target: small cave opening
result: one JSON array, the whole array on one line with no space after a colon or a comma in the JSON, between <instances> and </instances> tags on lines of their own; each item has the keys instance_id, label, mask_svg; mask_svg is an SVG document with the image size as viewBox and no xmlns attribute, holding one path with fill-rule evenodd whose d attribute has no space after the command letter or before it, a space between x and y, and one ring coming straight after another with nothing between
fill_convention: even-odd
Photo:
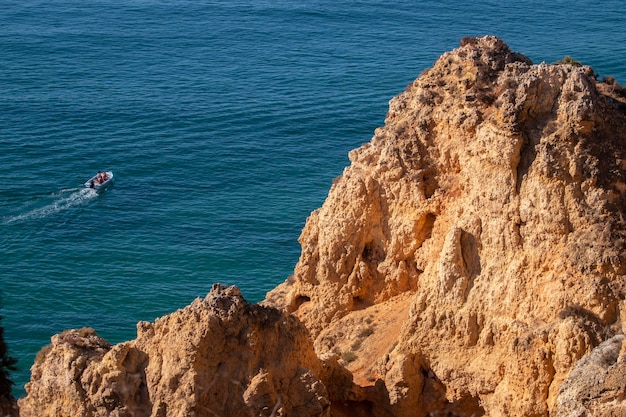
<instances>
[{"instance_id":1,"label":"small cave opening","mask_svg":"<svg viewBox=\"0 0 626 417\"><path fill-rule=\"evenodd\" d=\"M371 306L371 303L369 303L365 300L358 296L354 297L353 296L352 302L353 300L352 307L352 311L362 310L367 308L367 307Z\"/></svg>"},{"instance_id":2,"label":"small cave opening","mask_svg":"<svg viewBox=\"0 0 626 417\"><path fill-rule=\"evenodd\" d=\"M332 416L337 417L371 417L375 415L374 410L374 406L372 402L366 400L362 401L349 401L332 401L331 406Z\"/></svg>"},{"instance_id":3,"label":"small cave opening","mask_svg":"<svg viewBox=\"0 0 626 417\"><path fill-rule=\"evenodd\" d=\"M417 229L418 231L415 237L418 247L420 247L426 240L431 238L432 233L434 225L436 219L436 215L432 213L428 213L421 218L418 223Z\"/></svg>"},{"instance_id":4,"label":"small cave opening","mask_svg":"<svg viewBox=\"0 0 626 417\"><path fill-rule=\"evenodd\" d=\"M305 295L299 295L295 298L294 305L294 311L299 309L302 305L308 302L310 302L311 298Z\"/></svg>"},{"instance_id":5,"label":"small cave opening","mask_svg":"<svg viewBox=\"0 0 626 417\"><path fill-rule=\"evenodd\" d=\"M383 243L378 241L369 241L364 247L361 255L362 259L370 263L378 264L384 260L386 256Z\"/></svg>"}]
</instances>

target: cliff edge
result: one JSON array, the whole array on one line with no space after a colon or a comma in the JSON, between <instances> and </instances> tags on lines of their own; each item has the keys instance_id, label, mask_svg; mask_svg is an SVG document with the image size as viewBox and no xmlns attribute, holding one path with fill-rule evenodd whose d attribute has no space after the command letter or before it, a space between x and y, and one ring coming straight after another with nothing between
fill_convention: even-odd
<instances>
[{"instance_id":1,"label":"cliff edge","mask_svg":"<svg viewBox=\"0 0 626 417\"><path fill-rule=\"evenodd\" d=\"M626 412L623 378L626 361L624 340L626 251L626 95L618 84L598 81L591 68L570 63L536 65L495 37L465 38L459 48L444 55L391 102L384 126L376 130L371 141L349 153L351 163L334 182L323 206L310 215L300 237L302 252L293 276L268 294L262 305L248 305L236 288L214 287L208 297L153 323L139 323L137 340L111 346L90 330L71 331L55 336L35 361L26 397L19 401L21 416L406 416L608 416Z\"/></svg>"},{"instance_id":2,"label":"cliff edge","mask_svg":"<svg viewBox=\"0 0 626 417\"><path fill-rule=\"evenodd\" d=\"M138 323L136 340L112 346L91 329L71 330L52 337L52 344L40 352L33 367L31 380L26 386L27 396L19 400L20 415L24 417L67 416L95 417L116 416L136 417L141 416L165 417L180 416L329 416L330 399L325 386L317 376L325 373L321 361L316 357L306 330L296 318L286 316L276 309L250 304L245 301L237 288L215 285L205 299L197 299L187 307L155 321Z\"/></svg>"},{"instance_id":3,"label":"cliff edge","mask_svg":"<svg viewBox=\"0 0 626 417\"><path fill-rule=\"evenodd\" d=\"M444 55L391 102L384 126L377 129L371 141L350 153L351 164L335 181L323 206L310 215L299 239L303 249L293 276L267 299L299 317L310 330L318 353L335 352L345 357L347 366L362 385L379 383L388 394L392 415L419 416L443 410L455 415L543 416L556 412L560 387L576 363L602 342L623 331L625 254L626 129L625 100L618 85L599 83L590 67L567 64L535 65L495 37L463 40L461 47Z\"/></svg>"}]
</instances>

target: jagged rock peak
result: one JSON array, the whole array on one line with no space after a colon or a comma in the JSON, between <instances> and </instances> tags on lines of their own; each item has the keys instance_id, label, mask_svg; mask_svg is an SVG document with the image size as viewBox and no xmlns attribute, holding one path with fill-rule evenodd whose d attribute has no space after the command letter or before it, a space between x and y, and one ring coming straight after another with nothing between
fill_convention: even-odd
<instances>
[{"instance_id":1,"label":"jagged rock peak","mask_svg":"<svg viewBox=\"0 0 626 417\"><path fill-rule=\"evenodd\" d=\"M330 412L330 396L318 375L340 372L334 369L332 361L324 365L316 356L306 330L295 317L288 317L275 309L247 303L237 288L215 285L205 299L197 299L190 305L152 323L139 322L137 339L113 346L97 336L93 329L71 330L52 337L52 345L41 351L33 367L31 382L26 386L27 396L19 401L21 416L155 416L279 416L328 416ZM351 385L349 377L344 383Z\"/></svg>"},{"instance_id":2,"label":"jagged rock peak","mask_svg":"<svg viewBox=\"0 0 626 417\"><path fill-rule=\"evenodd\" d=\"M444 410L456 415L547 415L555 410L559 387L575 363L601 342L622 331L626 263L624 210L626 203L626 108L623 91L598 81L591 67L566 64L535 64L494 37L466 38L458 49L442 55L436 63L390 102L384 126L376 130L371 141L350 152L351 165L335 180L322 207L310 215L300 237L302 252L293 276L266 299L299 316L313 334L317 353L353 350L348 367L359 381L383 381L392 415L421 415ZM383 326L392 313L404 326L386 326L385 338L366 337L360 345L347 340L356 336L350 328ZM378 358L357 359L362 352L375 352ZM367 341L378 340L386 349L377 349Z\"/></svg>"}]
</instances>

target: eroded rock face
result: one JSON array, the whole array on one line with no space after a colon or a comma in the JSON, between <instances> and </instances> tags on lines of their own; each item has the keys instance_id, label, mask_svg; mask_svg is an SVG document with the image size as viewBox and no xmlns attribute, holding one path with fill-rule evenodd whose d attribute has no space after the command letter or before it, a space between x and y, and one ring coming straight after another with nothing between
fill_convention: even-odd
<instances>
[{"instance_id":1,"label":"eroded rock face","mask_svg":"<svg viewBox=\"0 0 626 417\"><path fill-rule=\"evenodd\" d=\"M371 331L387 332L388 352L367 359L369 366L351 366L372 336L362 337L345 361L357 380L380 386L389 396L389 413L411 417L443 412L459 415L543 416L554 410L559 388L575 364L601 342L623 331L625 254L626 124L624 100L596 80L591 68L568 65L535 65L495 37L464 40L460 48L445 54L402 93L391 101L384 127L377 129L371 141L350 153L351 165L336 179L323 206L310 216L300 237L302 252L293 277L267 298L269 303L280 304L301 318L312 333L318 353L335 352L342 355L356 337L345 325L366 327L383 315L384 305L410 293L410 311L404 310L402 331L379 325Z\"/></svg>"},{"instance_id":2,"label":"eroded rock face","mask_svg":"<svg viewBox=\"0 0 626 417\"><path fill-rule=\"evenodd\" d=\"M626 347L624 343L624 335L620 334L604 342L597 347L588 355L576 363L569 376L561 386L557 400L556 417L581 417L585 416L604 417L621 416L626 415Z\"/></svg>"},{"instance_id":3,"label":"eroded rock face","mask_svg":"<svg viewBox=\"0 0 626 417\"><path fill-rule=\"evenodd\" d=\"M286 316L279 309L247 304L237 289L215 286L206 298L152 323L139 323L137 339L111 347L91 330L69 331L55 337L34 363L27 397L19 401L22 416L335 416L577 416L622 414L625 394L623 390L626 246L626 100L620 87L597 82L591 68L568 65L535 65L495 37L464 39L459 48L444 55L391 102L387 117L370 142L350 153L351 164L334 183L323 206L310 216L301 235L302 253L293 276L268 295L264 305L274 305L294 315Z\"/></svg>"},{"instance_id":4,"label":"eroded rock face","mask_svg":"<svg viewBox=\"0 0 626 417\"><path fill-rule=\"evenodd\" d=\"M330 402L328 392L318 376L326 372L321 361L316 357L306 330L295 317L286 317L277 309L248 304L235 287L224 288L216 285L205 299L197 299L190 306L150 323L138 323L138 335L136 340L112 346L88 329L69 331L53 337L51 346L42 351L32 369L31 382L26 386L27 396L19 402L22 417L65 416L150 416L154 417L191 416L330 416ZM345 384L352 384L349 377Z\"/></svg>"}]
</instances>

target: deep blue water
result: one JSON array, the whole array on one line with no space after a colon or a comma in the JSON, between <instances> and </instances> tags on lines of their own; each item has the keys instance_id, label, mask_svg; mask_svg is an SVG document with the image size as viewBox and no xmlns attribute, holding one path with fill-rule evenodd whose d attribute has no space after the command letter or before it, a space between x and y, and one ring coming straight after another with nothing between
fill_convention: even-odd
<instances>
[{"instance_id":1,"label":"deep blue water","mask_svg":"<svg viewBox=\"0 0 626 417\"><path fill-rule=\"evenodd\" d=\"M207 294L213 282L238 285L249 300L256 302L291 273L299 255L298 236L308 214L322 204L332 181L348 163L347 152L367 141L384 120L388 101L445 52L457 47L462 36L495 34L536 62L554 62L568 55L592 67L601 75L626 83L626 7L618 0L590 4L583 1L420 1L313 1L57 0L4 0L0 12L0 286L5 336L11 355L19 359L20 370L11 374L20 397L36 352L49 342L50 336L68 328L89 326L113 343L134 338L136 321L155 319ZM116 184L100 195L80 187L96 170L114 170Z\"/></svg>"}]
</instances>

